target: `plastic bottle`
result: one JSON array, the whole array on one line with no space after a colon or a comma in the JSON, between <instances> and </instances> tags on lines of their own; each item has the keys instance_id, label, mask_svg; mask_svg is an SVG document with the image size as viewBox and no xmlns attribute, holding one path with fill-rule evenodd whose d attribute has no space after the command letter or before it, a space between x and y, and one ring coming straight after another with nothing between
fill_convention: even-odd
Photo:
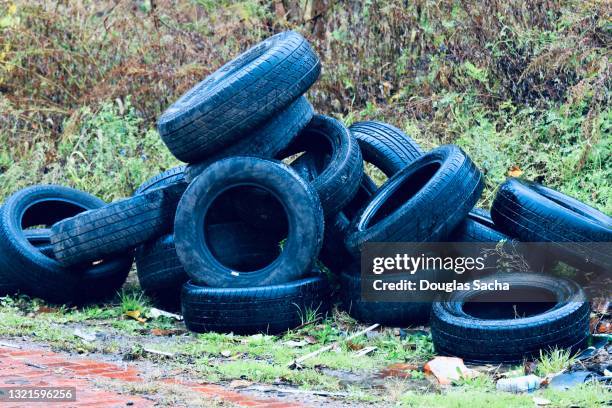
<instances>
[{"instance_id":1,"label":"plastic bottle","mask_svg":"<svg viewBox=\"0 0 612 408\"><path fill-rule=\"evenodd\" d=\"M543 379L533 374L525 376L513 378L507 378L498 380L496 387L497 391L502 391L514 393L531 392L536 390L540 388Z\"/></svg>"}]
</instances>

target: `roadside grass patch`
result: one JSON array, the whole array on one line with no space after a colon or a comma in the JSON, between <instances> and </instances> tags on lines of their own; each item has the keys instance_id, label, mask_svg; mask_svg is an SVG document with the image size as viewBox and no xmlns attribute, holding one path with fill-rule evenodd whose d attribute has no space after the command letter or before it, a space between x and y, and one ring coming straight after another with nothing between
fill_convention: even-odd
<instances>
[{"instance_id":1,"label":"roadside grass patch","mask_svg":"<svg viewBox=\"0 0 612 408\"><path fill-rule=\"evenodd\" d=\"M536 374L543 377L550 374L554 374L566 369L573 365L576 361L576 356L571 354L571 350L560 349L556 347L547 352L540 351L540 356L537 362L536 370Z\"/></svg>"},{"instance_id":2,"label":"roadside grass patch","mask_svg":"<svg viewBox=\"0 0 612 408\"><path fill-rule=\"evenodd\" d=\"M454 387L449 390L438 393L418 393L410 390L402 397L399 406L406 407L455 408L472 408L477 407L498 408L531 407L535 406L533 398L538 397L550 400L550 407L568 407L573 406L585 408L602 407L610 402L610 394L605 388L598 384L586 384L564 391L549 389L539 390L533 393L525 394L514 394L502 392L495 392L494 388L489 389L473 388L460 388Z\"/></svg>"}]
</instances>

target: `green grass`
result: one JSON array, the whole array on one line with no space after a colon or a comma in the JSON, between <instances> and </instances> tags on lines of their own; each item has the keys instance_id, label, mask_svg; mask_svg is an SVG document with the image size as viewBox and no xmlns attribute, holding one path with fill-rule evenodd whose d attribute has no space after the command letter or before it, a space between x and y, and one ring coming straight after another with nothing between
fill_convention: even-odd
<instances>
[{"instance_id":1,"label":"green grass","mask_svg":"<svg viewBox=\"0 0 612 408\"><path fill-rule=\"evenodd\" d=\"M263 335L241 336L214 333L194 334L177 341L173 338L155 338L148 335L150 329L185 329L182 325L172 320L162 318L140 322L125 316L125 311L144 310L143 316L147 317L148 300L137 292L125 292L119 294L114 302L104 305L75 308L51 309L43 303L23 296L2 298L0 306L0 333L6 338L31 337L34 341L47 343L57 349L83 353L92 352L108 352L122 354L128 358L147 358L147 354L142 352L142 344L153 341L163 341L163 350L174 353L176 357L165 363L193 375L197 375L209 381L228 381L239 378L261 383L273 383L280 378L299 387L338 391L342 388L339 379L321 372L320 367L347 372L360 373L368 375L394 362L423 362L432 355L431 339L427 336L412 335L402 340L391 330L386 330L371 338L364 337L353 340L352 346L374 346L378 349L367 356L355 357L355 351L343 341L347 332L355 332L361 328L342 313L337 313L324 320L278 336ZM303 368L299 370L290 369L289 364L297 358L339 340L340 348L322 354L303 363ZM74 326L89 332L102 332L116 342L98 341L87 342L74 335ZM285 342L302 340L307 337L315 339L301 347L289 347ZM318 315L312 311L311 316Z\"/></svg>"},{"instance_id":2,"label":"green grass","mask_svg":"<svg viewBox=\"0 0 612 408\"><path fill-rule=\"evenodd\" d=\"M173 353L174 357L159 362L167 369L212 382L222 382L241 379L263 384L275 384L279 381L305 389L325 390L345 393L347 401L396 404L402 406L455 407L514 407L533 406L533 395L552 401L552 407L580 406L585 407L602 406L610 394L598 385L587 385L567 391L539 390L535 394L517 395L496 392L493 378L486 374L456 381L450 388L439 391L434 387L419 388L428 383L422 370L412 370L410 379L387 379L372 389L372 380L380 369L396 362L408 362L420 366L434 355L431 336L412 333L402 340L393 330L387 329L372 337L363 336L352 341L350 346L343 340L347 334L362 328L340 311L320 322L278 336L262 335L242 336L215 333L195 334L185 337L155 337L148 334L154 328L173 329L182 328L182 324L163 318L141 322L123 316L126 310L146 310L149 301L137 292L123 292L112 303L81 308L53 308L38 300L32 300L24 296L0 298L0 332L5 340L29 337L33 342L48 344L55 350L80 353L104 353L129 359L150 360L153 364L158 362L155 356L145 352L142 346L151 342L154 348ZM561 350L553 350L541 356L538 362L538 375L558 372L572 364L572 356ZM340 347L306 361L298 371L287 366L297 358L339 340ZM105 333L104 339L85 341L74 334L75 326L84 331ZM333 372L354 374L363 377L363 384L345 383ZM354 348L373 346L378 348L370 355L357 357ZM313 344L308 343L301 347L289 347L285 342L304 340L307 336L316 340ZM520 366L516 375L523 371Z\"/></svg>"},{"instance_id":3,"label":"green grass","mask_svg":"<svg viewBox=\"0 0 612 408\"><path fill-rule=\"evenodd\" d=\"M555 348L547 352L540 351L540 356L537 362L536 374L543 377L544 376L558 373L571 367L576 361L576 356L571 354L571 350L566 350Z\"/></svg>"},{"instance_id":4,"label":"green grass","mask_svg":"<svg viewBox=\"0 0 612 408\"><path fill-rule=\"evenodd\" d=\"M140 312L144 315L145 312L148 307L149 303L144 294L144 293L137 291L127 291L123 290L119 295L121 309L124 314L128 312Z\"/></svg>"},{"instance_id":5,"label":"green grass","mask_svg":"<svg viewBox=\"0 0 612 408\"><path fill-rule=\"evenodd\" d=\"M399 0L331 2L320 21L327 21L320 34L311 15L277 17L272 2L195 0L178 2L171 7L143 2L139 6L102 0L93 7L72 1L58 8L16 0L13 6L0 9L0 201L22 187L40 183L55 183L82 189L109 201L129 196L145 179L177 164L155 131L155 119L175 99L225 61L273 32L294 28L307 36L322 59L323 74L308 96L318 111L341 119L348 125L361 120L382 120L402 128L426 150L451 142L462 146L486 176L486 187L479 205L488 206L512 166L520 168L523 177L539 181L612 214L612 147L608 57L609 25L604 2L559 1L542 8L517 6L516 2L406 2ZM168 349L177 353L176 367L221 381L242 377L263 383L283 379L301 387L337 390L342 387L337 378L321 373L320 366L355 372L374 371L393 362L424 362L434 354L431 337L414 335L402 340L389 330L374 338L357 338L353 344L378 347L372 355L356 358L347 344L309 361L301 371L289 370L285 364L360 327L344 313L322 321L316 309L301 311L305 327L279 337L263 336L194 335L168 344ZM164 318L140 322L125 316L125 311L140 310L145 316L150 303L135 290L127 290L110 304L37 313L42 302L25 298L4 298L0 306L0 333L7 337L29 336L63 350L86 352L108 350L147 359L141 347L83 342L65 327L73 325L104 329L139 345L151 328L177 328L177 324ZM530 395L495 394L488 377L464 381L441 394L412 391L402 382L391 384L393 402L409 406L485 406L534 406ZM537 393L553 401L553 406L595 406L602 401L602 390L589 386L564 393L545 390ZM566 367L572 360L561 351L542 356L538 369L542 375ZM383 396L345 387L357 401L378 401ZM297 349L285 347L283 341L298 340L311 335L318 343ZM366 170L379 185L387 178L368 163Z\"/></svg>"},{"instance_id":6,"label":"green grass","mask_svg":"<svg viewBox=\"0 0 612 408\"><path fill-rule=\"evenodd\" d=\"M546 407L557 408L562 408L574 406L583 408L600 407L610 402L610 393L601 386L596 384L575 387L566 391L561 391L550 389L540 390L530 394L513 394L496 392L492 389L454 389L438 394L409 392L401 398L401 407L455 408L504 408L535 407L533 397L540 397L552 402Z\"/></svg>"}]
</instances>

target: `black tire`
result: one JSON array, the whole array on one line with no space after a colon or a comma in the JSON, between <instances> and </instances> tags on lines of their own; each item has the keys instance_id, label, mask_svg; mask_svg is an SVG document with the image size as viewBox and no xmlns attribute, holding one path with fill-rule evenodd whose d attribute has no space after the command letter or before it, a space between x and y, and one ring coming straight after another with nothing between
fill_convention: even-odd
<instances>
[{"instance_id":1,"label":"black tire","mask_svg":"<svg viewBox=\"0 0 612 408\"><path fill-rule=\"evenodd\" d=\"M46 229L29 229L24 231L24 234L29 243L33 245L46 255L53 254L50 245L46 245L49 243L50 230ZM17 285L9 275L5 271L7 268L2 260L6 257L0 254L0 297L17 293L19 289Z\"/></svg>"},{"instance_id":2,"label":"black tire","mask_svg":"<svg viewBox=\"0 0 612 408\"><path fill-rule=\"evenodd\" d=\"M51 257L45 255L33 244L28 241L26 229L32 226L49 226L63 219L85 211L102 207L105 203L101 200L84 192L65 187L50 185L44 185L25 188L9 197L0 210L0 254L2 254L5 274L22 292L56 303L77 303L89 301L113 293L123 282L132 265L133 256L131 252L114 259L104 260L97 265L67 268Z\"/></svg>"},{"instance_id":3,"label":"black tire","mask_svg":"<svg viewBox=\"0 0 612 408\"><path fill-rule=\"evenodd\" d=\"M187 180L192 181L210 164L220 159L232 156L251 156L269 159L274 157L289 145L311 120L314 114L313 108L306 98L302 96L269 120L250 132L248 136L228 146L200 163L192 164L187 167Z\"/></svg>"},{"instance_id":4,"label":"black tire","mask_svg":"<svg viewBox=\"0 0 612 408\"><path fill-rule=\"evenodd\" d=\"M348 128L356 138L363 156L363 160L372 164L381 170L389 178L423 154L418 144L400 130L390 125L380 122L368 121L355 124ZM377 187L370 177L364 173L358 191L350 202L346 204L341 213L334 216L327 224L323 246L321 252L321 261L333 271L339 272L355 259L346 249L344 242L350 223L360 211L369 202L376 191ZM314 171L305 167L312 166L312 159L305 163L309 157L303 156L296 160L296 165L304 171Z\"/></svg>"},{"instance_id":5,"label":"black tire","mask_svg":"<svg viewBox=\"0 0 612 408\"><path fill-rule=\"evenodd\" d=\"M612 263L612 254L609 243L612 242L612 218L573 198L539 184L514 178L510 178L500 186L492 206L491 215L496 225L507 234L525 242L549 242L554 243L556 255L562 260L579 268L609 268Z\"/></svg>"},{"instance_id":6,"label":"black tire","mask_svg":"<svg viewBox=\"0 0 612 408\"><path fill-rule=\"evenodd\" d=\"M354 264L344 272L340 274L340 283L341 289L340 294L341 302L341 307L352 317L358 321L371 324L378 323L385 326L396 327L405 327L414 325L427 324L430 314L431 306L431 302L386 301L366 301L362 300L361 286L361 276L359 272L359 264ZM397 275L398 281L404 279L415 280L415 275L405 274Z\"/></svg>"},{"instance_id":7,"label":"black tire","mask_svg":"<svg viewBox=\"0 0 612 408\"><path fill-rule=\"evenodd\" d=\"M352 223L347 238L347 247L351 253L358 254L362 246L368 242L439 242L447 238L473 207L479 198L484 186L481 173L465 153L458 146L446 145L434 149L406 167L387 181L377 192L370 202L361 213Z\"/></svg>"},{"instance_id":8,"label":"black tire","mask_svg":"<svg viewBox=\"0 0 612 408\"><path fill-rule=\"evenodd\" d=\"M241 222L209 225L206 231L212 252L223 265L248 266L254 264L268 263L274 260L280 252L280 247L274 247L280 241L265 231L259 231ZM140 246L136 252L136 262L139 281L142 289L150 293L158 293L162 291L177 290L177 296L183 284L187 282L189 278L182 265L176 251L173 234L169 234Z\"/></svg>"},{"instance_id":9,"label":"black tire","mask_svg":"<svg viewBox=\"0 0 612 408\"><path fill-rule=\"evenodd\" d=\"M475 317L465 312L465 305L483 292L478 289L453 292L445 302L437 302L433 303L431 328L434 345L438 353L460 357L467 361L486 363L515 363L527 358L539 355L540 350L547 351L552 347L569 348L573 352L584 346L589 335L589 325L590 305L585 299L582 289L575 283L568 280L533 274L521 274L503 275L488 277L509 283L511 288L521 288L543 290L552 295L554 305L548 310L525 317L514 318L510 317L496 318ZM500 306L506 305L508 310L512 310L513 306L521 308L519 302L499 303L472 303L479 306L481 310L492 313Z\"/></svg>"},{"instance_id":10,"label":"black tire","mask_svg":"<svg viewBox=\"0 0 612 408\"><path fill-rule=\"evenodd\" d=\"M133 194L136 195L144 193L157 188L173 184L182 183L186 190L187 184L185 176L186 166L181 166L175 167L154 176L147 180L141 185L138 188Z\"/></svg>"},{"instance_id":11,"label":"black tire","mask_svg":"<svg viewBox=\"0 0 612 408\"><path fill-rule=\"evenodd\" d=\"M98 209L85 212L59 222L53 225L51 240L56 259L64 265L72 265L84 262L91 262L112 255L133 249L140 244L162 235L171 229L177 204L183 191L183 184L169 184L132 197L114 202Z\"/></svg>"},{"instance_id":12,"label":"black tire","mask_svg":"<svg viewBox=\"0 0 612 408\"><path fill-rule=\"evenodd\" d=\"M325 214L332 215L337 213L353 198L357 191L363 174L363 163L359 146L355 138L342 123L335 119L322 115L316 114L307 126L287 149L279 154L276 158L285 158L305 150L305 155L312 155L317 166L316 177L307 180L311 183L318 194ZM325 151L324 146L329 146L329 151Z\"/></svg>"},{"instance_id":13,"label":"black tire","mask_svg":"<svg viewBox=\"0 0 612 408\"><path fill-rule=\"evenodd\" d=\"M211 165L193 181L185 192L178 206L175 223L175 242L178 254L186 271L195 283L216 287L235 287L262 286L286 282L300 278L310 271L313 262L317 257L321 247L323 232L323 215L320 203L315 191L289 167L281 163L252 157L234 157L219 161ZM208 245L205 233L208 210L219 196L234 187L242 187L246 185L265 190L277 198L282 205L289 225L287 238L282 251L276 260L269 265L255 271L241 273L219 263Z\"/></svg>"},{"instance_id":14,"label":"black tire","mask_svg":"<svg viewBox=\"0 0 612 408\"><path fill-rule=\"evenodd\" d=\"M124 283L131 269L133 262L133 256L130 250L126 255L101 260L90 265L80 265L71 269L78 270L79 278L74 296L71 299L71 303L77 304L90 303L114 296ZM51 229L32 229L24 230L24 233L30 243L36 247L41 253L50 258L54 258L54 255L51 243Z\"/></svg>"},{"instance_id":15,"label":"black tire","mask_svg":"<svg viewBox=\"0 0 612 408\"><path fill-rule=\"evenodd\" d=\"M160 117L157 124L160 135L168 148L179 160L186 162L197 162L229 145L273 116L307 91L320 75L320 61L306 40L299 33L288 31L273 36L263 41L223 66L174 102Z\"/></svg>"},{"instance_id":16,"label":"black tire","mask_svg":"<svg viewBox=\"0 0 612 408\"><path fill-rule=\"evenodd\" d=\"M173 234L167 234L138 247L135 258L136 262L138 279L142 289L149 294L155 295L159 294L168 295L172 292L178 297L182 285L188 281L188 277L176 253Z\"/></svg>"},{"instance_id":17,"label":"black tire","mask_svg":"<svg viewBox=\"0 0 612 408\"><path fill-rule=\"evenodd\" d=\"M373 164L389 177L393 175L418 158L423 155L423 151L417 143L399 129L393 126L382 122L374 121L364 121L355 123L349 127L350 132L355 136L358 142L365 161Z\"/></svg>"},{"instance_id":18,"label":"black tire","mask_svg":"<svg viewBox=\"0 0 612 408\"><path fill-rule=\"evenodd\" d=\"M181 296L182 312L187 328L192 331L201 333L210 331L223 333L248 334L264 333L269 334L279 334L296 327L302 324L307 310L311 310L324 317L329 308L329 289L326 277L319 275L287 283L270 286L239 288L217 288L198 286L190 282L184 285Z\"/></svg>"},{"instance_id":19,"label":"black tire","mask_svg":"<svg viewBox=\"0 0 612 408\"><path fill-rule=\"evenodd\" d=\"M453 231L447 240L452 243L456 256L475 258L482 257L486 257L488 266L482 270L473 270L466 274L462 275L462 279L476 279L490 274L496 272L498 263L500 259L496 252L491 252L493 245L488 244L504 242L504 247L508 242L511 246L508 251L515 249L515 245L516 241L499 231L494 224L488 211L475 207L469 212L467 216Z\"/></svg>"},{"instance_id":20,"label":"black tire","mask_svg":"<svg viewBox=\"0 0 612 408\"><path fill-rule=\"evenodd\" d=\"M454 229L449 238L449 241L460 242L499 242L503 240L510 241L510 237L500 231L495 225L488 211L478 208L474 208L469 212L467 217Z\"/></svg>"},{"instance_id":21,"label":"black tire","mask_svg":"<svg viewBox=\"0 0 612 408\"><path fill-rule=\"evenodd\" d=\"M45 255L49 257L54 257L53 251L50 242L50 237L51 233L50 229L46 228L38 228L32 229L23 230L27 240L33 245L41 252Z\"/></svg>"}]
</instances>

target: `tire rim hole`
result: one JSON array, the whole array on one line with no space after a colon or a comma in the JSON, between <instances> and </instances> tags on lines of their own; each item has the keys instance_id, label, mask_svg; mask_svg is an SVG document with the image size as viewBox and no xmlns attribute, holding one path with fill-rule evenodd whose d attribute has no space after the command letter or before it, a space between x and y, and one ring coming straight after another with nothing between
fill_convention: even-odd
<instances>
[{"instance_id":1,"label":"tire rim hole","mask_svg":"<svg viewBox=\"0 0 612 408\"><path fill-rule=\"evenodd\" d=\"M368 218L365 222L364 229L374 225L388 217L404 204L414 197L431 179L441 166L440 162L432 162L416 170L413 174L401 181L389 195L380 207L369 214Z\"/></svg>"},{"instance_id":2,"label":"tire rim hole","mask_svg":"<svg viewBox=\"0 0 612 408\"><path fill-rule=\"evenodd\" d=\"M502 293L498 291L489 293L482 293L471 296L469 301L463 304L462 308L463 312L475 318L487 320L508 320L520 318L525 318L542 314L552 309L558 304L556 295L547 289L531 287L516 287Z\"/></svg>"},{"instance_id":3,"label":"tire rim hole","mask_svg":"<svg viewBox=\"0 0 612 408\"><path fill-rule=\"evenodd\" d=\"M76 215L86 210L86 208L76 204L69 202L57 200L45 200L34 203L26 208L21 217L21 229L50 227L57 222Z\"/></svg>"},{"instance_id":4,"label":"tire rim hole","mask_svg":"<svg viewBox=\"0 0 612 408\"><path fill-rule=\"evenodd\" d=\"M263 188L247 185L242 185L227 189L214 200L207 214L204 225L204 235L207 246L214 258L223 266L239 273L247 273L257 271L277 261L288 237L289 221L283 205L274 194ZM227 206L235 208L237 215L231 214L232 221L241 224L241 233L232 235L230 243L213 242L215 236L211 232L211 226L218 222L216 215L230 212ZM230 253L227 249L228 245L234 249Z\"/></svg>"}]
</instances>

